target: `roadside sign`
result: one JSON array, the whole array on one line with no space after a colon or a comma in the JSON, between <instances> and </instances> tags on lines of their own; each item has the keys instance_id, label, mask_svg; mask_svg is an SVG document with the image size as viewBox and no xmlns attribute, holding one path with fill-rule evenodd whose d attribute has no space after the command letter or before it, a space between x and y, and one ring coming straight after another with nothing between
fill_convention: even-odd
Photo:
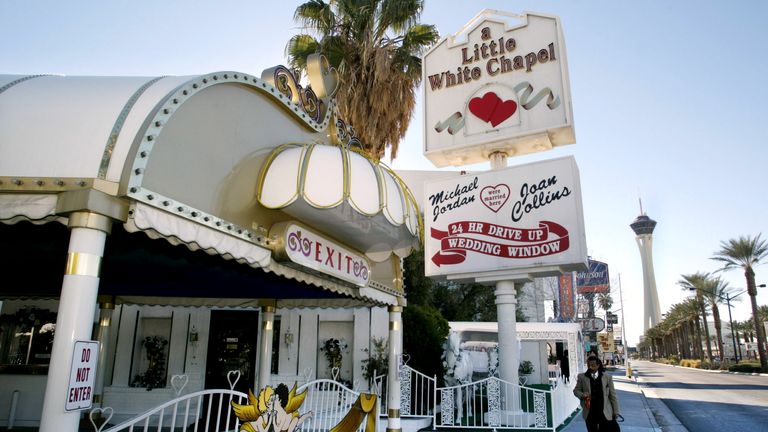
<instances>
[{"instance_id":1,"label":"roadside sign","mask_svg":"<svg viewBox=\"0 0 768 432\"><path fill-rule=\"evenodd\" d=\"M597 332L602 331L605 327L605 322L602 318L596 317L590 318L583 318L578 320L582 327L582 330L586 332Z\"/></svg>"},{"instance_id":2,"label":"roadside sign","mask_svg":"<svg viewBox=\"0 0 768 432\"><path fill-rule=\"evenodd\" d=\"M99 344L97 341L75 341L75 345L73 355L66 398L65 411L73 411L91 408L93 399L96 371L96 366L98 362Z\"/></svg>"}]
</instances>

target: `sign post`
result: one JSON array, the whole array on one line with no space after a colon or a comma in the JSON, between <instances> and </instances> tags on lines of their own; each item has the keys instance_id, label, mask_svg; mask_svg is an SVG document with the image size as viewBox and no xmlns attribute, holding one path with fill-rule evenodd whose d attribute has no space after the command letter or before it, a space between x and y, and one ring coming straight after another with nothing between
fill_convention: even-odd
<instances>
[{"instance_id":1,"label":"sign post","mask_svg":"<svg viewBox=\"0 0 768 432\"><path fill-rule=\"evenodd\" d=\"M96 374L96 367L98 363L99 345L98 341L75 341L75 345L73 355L66 398L65 411L73 411L87 409L91 408L93 400Z\"/></svg>"},{"instance_id":2,"label":"sign post","mask_svg":"<svg viewBox=\"0 0 768 432\"><path fill-rule=\"evenodd\" d=\"M556 275L585 268L587 262L579 181L575 161L571 158L507 169L507 157L542 151L575 142L563 35L558 17L530 13L519 15L484 9L457 33L438 42L423 58L424 118L424 154L436 167L464 165L489 160L491 172L462 177L458 180L425 184L425 271L428 276L495 284L498 321L499 378L518 384L519 349L516 334L516 283L529 281L536 275ZM514 396L504 404L503 411L520 412L519 398ZM510 25L492 16L505 15L518 20L518 24Z\"/></svg>"}]
</instances>

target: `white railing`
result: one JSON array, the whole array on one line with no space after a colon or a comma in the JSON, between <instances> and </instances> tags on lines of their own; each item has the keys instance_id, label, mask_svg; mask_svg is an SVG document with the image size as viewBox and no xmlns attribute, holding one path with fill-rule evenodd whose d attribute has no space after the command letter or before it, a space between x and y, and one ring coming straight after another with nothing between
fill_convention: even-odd
<instances>
[{"instance_id":1,"label":"white railing","mask_svg":"<svg viewBox=\"0 0 768 432\"><path fill-rule=\"evenodd\" d=\"M145 432L154 431L224 432L236 432L240 430L241 423L232 409L232 402L241 405L249 405L248 395L239 391L223 390L205 390L178 397L122 423L105 429L113 413L112 408L96 408L90 412L91 421L96 432L139 431ZM360 393L350 389L336 381L328 379L321 379L306 383L296 389L296 394L307 393L300 410L302 414L311 413L299 426L303 432L325 432L339 424L350 411L361 407L358 401ZM374 419L378 418L378 409L379 405L377 400L371 413L366 414ZM362 421L356 430L365 432L366 422ZM102 419L94 419L97 413ZM377 429L379 422L373 421Z\"/></svg>"},{"instance_id":2,"label":"white railing","mask_svg":"<svg viewBox=\"0 0 768 432\"><path fill-rule=\"evenodd\" d=\"M400 418L433 418L435 410L435 399L436 378L428 376L406 365L402 365L400 369ZM374 382L375 389L379 389L378 393L380 398L380 412L383 416L387 414L387 402L386 398L387 390L387 375L380 375L375 377Z\"/></svg>"},{"instance_id":3,"label":"white railing","mask_svg":"<svg viewBox=\"0 0 768 432\"><path fill-rule=\"evenodd\" d=\"M308 391L301 410L305 413L311 412L313 414L306 420L299 426L303 432L327 431L339 424L342 419L347 415L360 397L360 393L350 389L336 381L328 379L319 379L308 383L299 387L295 393L299 394ZM374 412L367 415L373 416L374 419L378 417L378 404L376 402ZM361 432L365 431L366 422L362 421L357 430Z\"/></svg>"},{"instance_id":4,"label":"white railing","mask_svg":"<svg viewBox=\"0 0 768 432\"><path fill-rule=\"evenodd\" d=\"M553 388L558 386L562 381L561 369L557 366L552 367L551 365L548 369L548 382Z\"/></svg>"},{"instance_id":5,"label":"white railing","mask_svg":"<svg viewBox=\"0 0 768 432\"><path fill-rule=\"evenodd\" d=\"M441 405L440 414L435 416L433 427L442 427L476 429L515 429L555 431L562 422L558 418L560 409L555 415L553 408L558 402L555 395L559 398L562 391L557 393L553 391L522 386L501 380L495 377L490 377L479 381L462 385L438 388L436 393ZM567 389L567 385L560 388ZM576 399L571 394L571 399Z\"/></svg>"},{"instance_id":6,"label":"white railing","mask_svg":"<svg viewBox=\"0 0 768 432\"><path fill-rule=\"evenodd\" d=\"M231 402L242 404L247 403L247 394L237 391L220 389L222 390L205 390L178 397L144 413L136 417L104 430L103 432L114 432L127 430L132 432L136 430L147 432L151 429L156 431L167 430L173 431L177 428L194 432L238 431L240 424L231 407ZM97 426L93 418L94 413L98 412L110 414L103 422L108 422L112 412L111 408L91 410L91 420L94 424L95 432L101 432L105 425Z\"/></svg>"},{"instance_id":7,"label":"white railing","mask_svg":"<svg viewBox=\"0 0 768 432\"><path fill-rule=\"evenodd\" d=\"M491 377L476 382L455 386L437 387L435 380L403 364L400 373L401 395L400 418L413 418L432 419L433 428L555 430L578 409L578 399L572 395L573 383L565 383L560 375L552 378L549 390L522 386ZM146 432L183 430L193 432L205 432L240 431L240 422L231 408L232 402L242 405L249 403L247 394L233 390L203 390L171 400L134 418L107 429L94 423L95 432L139 431ZM297 388L296 394L307 393L300 410L302 414L311 413L299 426L303 432L325 432L338 425L352 409L359 411L361 394L331 379L321 379L309 382ZM386 413L386 376L377 376L374 380L374 387L379 399L371 413L356 417L356 421L363 419L357 428L357 432L364 432L367 418L377 419L379 412ZM107 424L112 412L111 408L92 410L91 417L99 411Z\"/></svg>"},{"instance_id":8,"label":"white railing","mask_svg":"<svg viewBox=\"0 0 768 432\"><path fill-rule=\"evenodd\" d=\"M575 397L573 393L574 383L566 383L563 377L561 376L551 391L552 399L551 407L552 411L552 417L555 425L559 425L565 422L579 407L579 399Z\"/></svg>"}]
</instances>

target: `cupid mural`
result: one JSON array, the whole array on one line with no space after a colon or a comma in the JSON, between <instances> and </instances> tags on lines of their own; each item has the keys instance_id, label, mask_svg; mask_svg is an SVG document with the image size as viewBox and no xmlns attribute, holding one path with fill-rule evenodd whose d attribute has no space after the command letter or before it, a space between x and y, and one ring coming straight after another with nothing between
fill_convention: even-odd
<instances>
[{"instance_id":1,"label":"cupid mural","mask_svg":"<svg viewBox=\"0 0 768 432\"><path fill-rule=\"evenodd\" d=\"M295 382L290 392L285 384L280 384L275 388L268 386L260 391L258 397L249 390L248 405L242 405L231 402L235 414L242 423L239 431L252 432L293 432L299 429L299 426L313 416L312 410L301 415L299 411L310 390L306 388L302 393L297 393L297 386ZM361 393L348 409L342 419L330 429L330 432L355 432L365 421L365 432L375 432L377 398L376 394ZM334 400L333 405L339 406Z\"/></svg>"},{"instance_id":2,"label":"cupid mural","mask_svg":"<svg viewBox=\"0 0 768 432\"><path fill-rule=\"evenodd\" d=\"M231 402L234 412L242 423L240 430L250 432L264 432L268 431L279 432L294 432L299 425L311 416L311 412L301 415L298 411L308 392L296 393L297 386L295 382L290 392L285 384L280 384L275 388L268 386L261 390L258 397L254 396L253 392L249 390L249 405L241 405Z\"/></svg>"}]
</instances>

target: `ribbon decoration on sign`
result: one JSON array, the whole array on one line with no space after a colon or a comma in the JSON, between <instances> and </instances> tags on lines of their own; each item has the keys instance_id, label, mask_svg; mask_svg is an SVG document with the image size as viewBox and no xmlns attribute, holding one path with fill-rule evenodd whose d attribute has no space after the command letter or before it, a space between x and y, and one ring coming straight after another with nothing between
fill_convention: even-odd
<instances>
[{"instance_id":1,"label":"ribbon decoration on sign","mask_svg":"<svg viewBox=\"0 0 768 432\"><path fill-rule=\"evenodd\" d=\"M569 248L569 235L567 229L559 224L549 221L540 221L538 228L516 228L482 222L460 221L448 225L448 231L443 231L431 228L431 237L440 241L440 249L431 259L437 266L458 264L464 262L468 251L504 258L515 259L533 258L561 253ZM482 235L523 244L500 243L482 240L467 236L472 234ZM550 234L554 234L557 238L549 239Z\"/></svg>"}]
</instances>

